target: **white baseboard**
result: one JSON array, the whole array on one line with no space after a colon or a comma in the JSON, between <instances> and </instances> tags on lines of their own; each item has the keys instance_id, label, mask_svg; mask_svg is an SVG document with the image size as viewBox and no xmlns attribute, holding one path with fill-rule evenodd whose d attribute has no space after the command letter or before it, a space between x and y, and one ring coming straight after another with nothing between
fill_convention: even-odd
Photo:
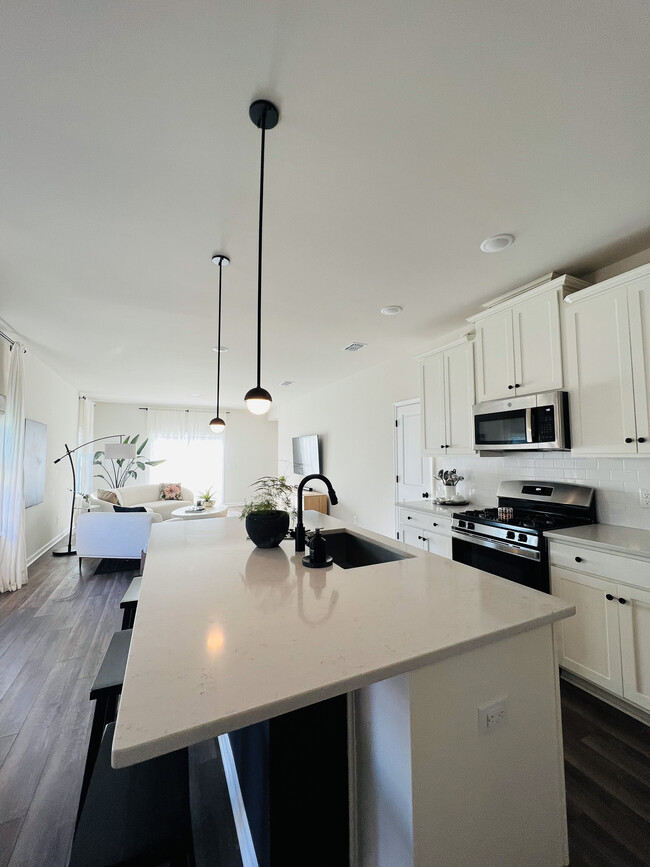
<instances>
[{"instance_id":1,"label":"white baseboard","mask_svg":"<svg viewBox=\"0 0 650 867\"><path fill-rule=\"evenodd\" d=\"M48 542L33 554L28 557L27 562L28 567L31 565L51 547L68 535L69 530L66 529Z\"/></svg>"}]
</instances>

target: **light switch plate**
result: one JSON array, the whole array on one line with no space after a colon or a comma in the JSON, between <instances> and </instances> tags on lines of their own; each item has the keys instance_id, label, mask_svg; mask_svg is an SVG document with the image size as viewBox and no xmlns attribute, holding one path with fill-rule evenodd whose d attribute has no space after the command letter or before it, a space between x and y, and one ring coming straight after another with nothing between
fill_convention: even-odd
<instances>
[{"instance_id":1,"label":"light switch plate","mask_svg":"<svg viewBox=\"0 0 650 867\"><path fill-rule=\"evenodd\" d=\"M640 504L642 508L650 509L650 489L639 489L640 500Z\"/></svg>"}]
</instances>

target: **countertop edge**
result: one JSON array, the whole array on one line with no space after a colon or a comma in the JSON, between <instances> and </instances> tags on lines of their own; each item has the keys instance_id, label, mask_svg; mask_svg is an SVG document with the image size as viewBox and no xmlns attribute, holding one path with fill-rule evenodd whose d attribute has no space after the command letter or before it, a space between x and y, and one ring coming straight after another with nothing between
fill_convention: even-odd
<instances>
[{"instance_id":1,"label":"countertop edge","mask_svg":"<svg viewBox=\"0 0 650 867\"><path fill-rule=\"evenodd\" d=\"M544 614L533 619L459 642L410 659L338 681L336 683L235 714L144 744L123 748L113 745L111 756L112 767L118 769L130 766L232 731L323 701L432 664L516 635L549 625L574 615L577 608L567 603L565 608Z\"/></svg>"},{"instance_id":2,"label":"countertop edge","mask_svg":"<svg viewBox=\"0 0 650 867\"><path fill-rule=\"evenodd\" d=\"M647 552L636 550L624 545L617 545L607 542L586 538L582 538L578 535L568 533L562 529L545 531L544 535L549 542L557 542L561 544L574 545L619 556L624 556L644 562L650 562L650 550ZM633 530L650 535L650 531L645 531L639 528L629 528L621 526L621 530ZM599 525L589 525L590 526L619 526L617 525ZM574 531L577 528L566 528Z\"/></svg>"}]
</instances>

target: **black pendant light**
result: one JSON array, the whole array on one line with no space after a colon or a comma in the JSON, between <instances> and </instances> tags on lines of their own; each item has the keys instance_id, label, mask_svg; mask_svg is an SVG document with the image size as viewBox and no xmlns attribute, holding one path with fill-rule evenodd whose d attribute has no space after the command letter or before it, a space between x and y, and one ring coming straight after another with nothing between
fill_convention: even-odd
<instances>
[{"instance_id":1,"label":"black pendant light","mask_svg":"<svg viewBox=\"0 0 650 867\"><path fill-rule=\"evenodd\" d=\"M215 253L212 257L212 262L219 267L218 311L217 363L216 400L216 416L210 421L210 428L216 433L222 433L225 427L225 423L220 417L220 366L222 350L221 344L222 296L222 268L230 263L229 258L223 254Z\"/></svg>"},{"instance_id":2,"label":"black pendant light","mask_svg":"<svg viewBox=\"0 0 650 867\"><path fill-rule=\"evenodd\" d=\"M267 390L261 387L261 303L262 281L262 240L263 218L264 170L265 146L265 136L266 130L275 128L279 120L279 113L277 107L268 100L261 99L253 102L249 109L249 115L255 126L261 130L261 159L258 236L258 302L257 325L257 385L247 392L244 399L248 408L253 414L260 415L266 413L270 408L272 401L271 396Z\"/></svg>"}]
</instances>

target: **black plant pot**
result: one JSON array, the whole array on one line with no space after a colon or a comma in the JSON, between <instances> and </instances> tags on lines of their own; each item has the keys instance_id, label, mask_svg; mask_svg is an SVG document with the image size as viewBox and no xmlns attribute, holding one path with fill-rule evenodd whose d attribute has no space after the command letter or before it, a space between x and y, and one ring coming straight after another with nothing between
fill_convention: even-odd
<instances>
[{"instance_id":1,"label":"black plant pot","mask_svg":"<svg viewBox=\"0 0 650 867\"><path fill-rule=\"evenodd\" d=\"M284 539L289 528L290 516L286 511L276 511L268 514L252 514L247 516L245 520L246 529L249 536L256 546L262 548L268 548L277 547Z\"/></svg>"}]
</instances>

